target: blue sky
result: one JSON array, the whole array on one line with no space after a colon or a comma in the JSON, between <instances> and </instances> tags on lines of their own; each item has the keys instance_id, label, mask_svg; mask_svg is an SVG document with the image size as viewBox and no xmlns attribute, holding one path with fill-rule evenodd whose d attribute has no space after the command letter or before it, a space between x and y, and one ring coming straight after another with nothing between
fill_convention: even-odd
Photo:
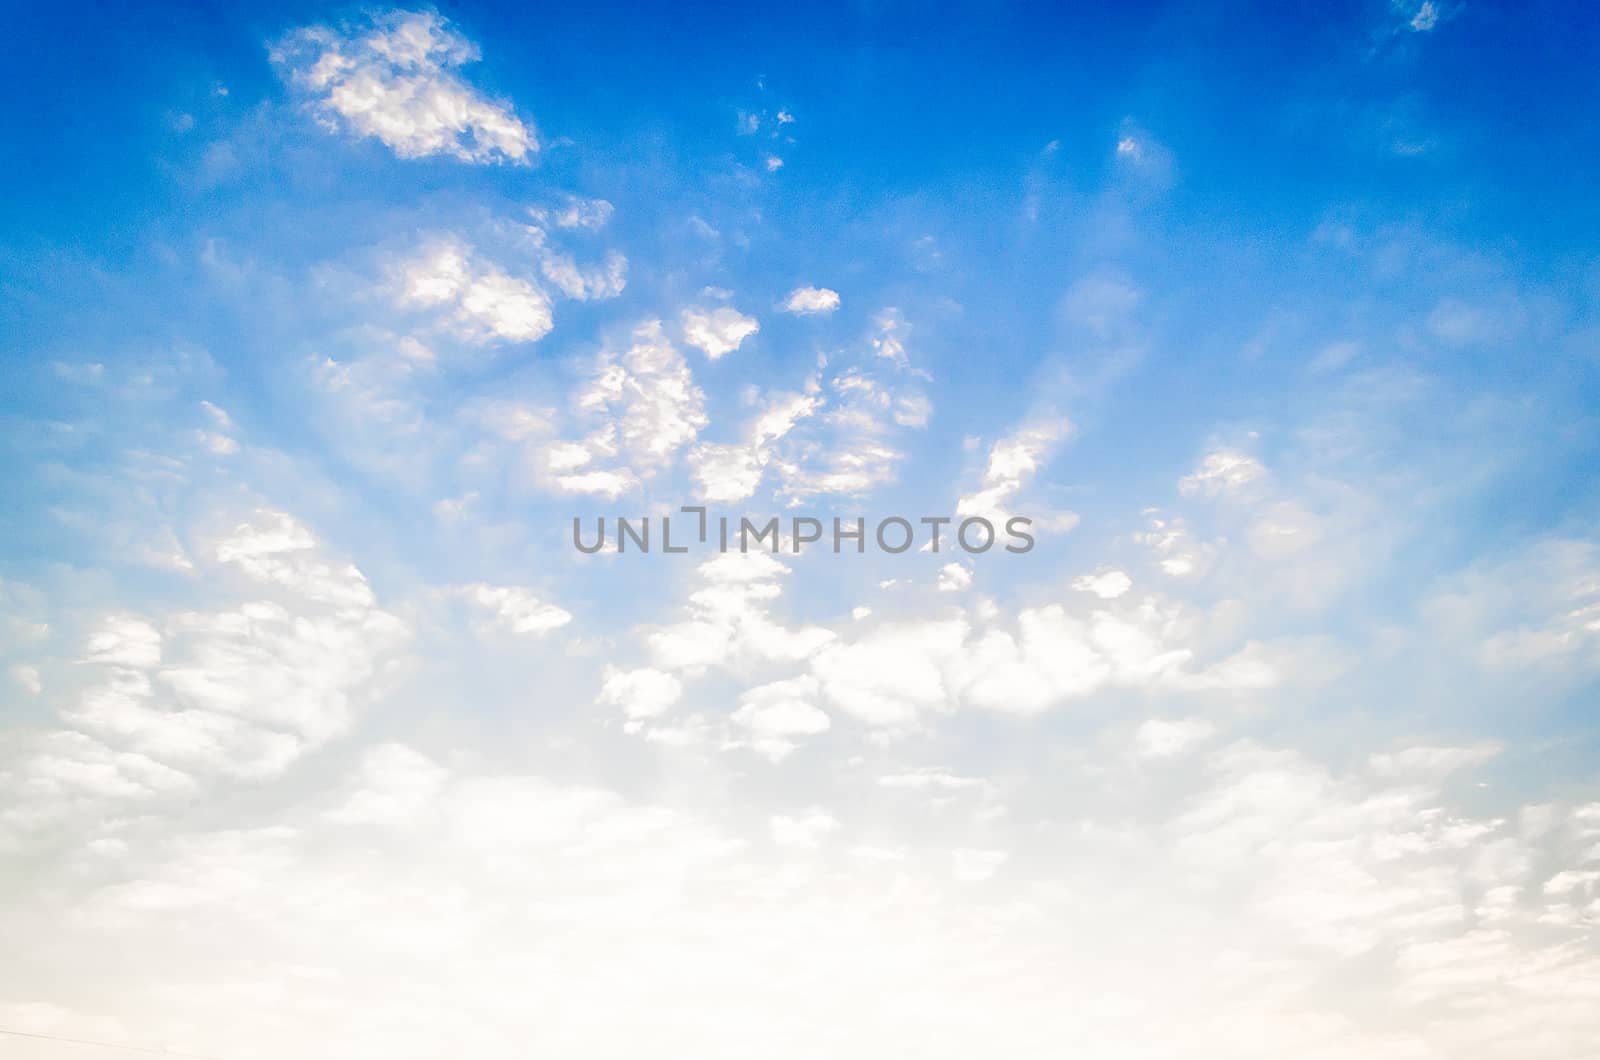
<instances>
[{"instance_id":1,"label":"blue sky","mask_svg":"<svg viewBox=\"0 0 1600 1060\"><path fill-rule=\"evenodd\" d=\"M0 924L25 957L0 972L0 1030L247 1057L488 1055L1057 1056L1065 1039L1091 1057L1585 1057L1599 1032L1600 800L1593 707L1600 652L1596 78L1597 19L1578 6L1425 2L1284 9L1235 5L1114 12L1028 5L680 8L493 6L17 12L0 130L0 446ZM1030 517L1039 543L1029 554L581 556L569 543L573 517L662 515L692 503L729 515ZM62 1042L0 1037L9 1057L61 1057Z\"/></svg>"}]
</instances>

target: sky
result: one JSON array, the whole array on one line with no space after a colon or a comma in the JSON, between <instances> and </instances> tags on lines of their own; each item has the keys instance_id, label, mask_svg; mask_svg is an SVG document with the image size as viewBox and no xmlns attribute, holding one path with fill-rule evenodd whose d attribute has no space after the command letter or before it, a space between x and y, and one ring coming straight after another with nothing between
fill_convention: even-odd
<instances>
[{"instance_id":1,"label":"sky","mask_svg":"<svg viewBox=\"0 0 1600 1060\"><path fill-rule=\"evenodd\" d=\"M1580 4L1381 0L1323 5L717 7L458 3L438 7L36 5L9 13L0 147L0 1058L84 1060L141 1049L218 1058L1080 1057L1084 1060L1591 1060L1600 1034L1600 198L1600 19ZM686 553L575 549L573 524L668 518ZM683 508L781 526L780 546L718 551ZM865 520L866 546L796 545L795 518ZM988 520L1001 544L977 554L950 542L962 520ZM877 547L872 528L896 516L917 528L906 552ZM1033 548L1004 550L1008 520L1026 519ZM953 519L935 552L921 519Z\"/></svg>"}]
</instances>

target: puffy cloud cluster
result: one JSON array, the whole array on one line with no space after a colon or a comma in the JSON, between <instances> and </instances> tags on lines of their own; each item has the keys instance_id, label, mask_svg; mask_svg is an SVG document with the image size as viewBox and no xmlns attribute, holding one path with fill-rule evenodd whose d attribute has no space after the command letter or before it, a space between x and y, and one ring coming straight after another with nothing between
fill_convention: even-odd
<instances>
[{"instance_id":1,"label":"puffy cloud cluster","mask_svg":"<svg viewBox=\"0 0 1600 1060\"><path fill-rule=\"evenodd\" d=\"M500 340L515 342L535 341L545 336L553 326L551 299L543 289L478 257L470 246L458 238L442 238L427 245L397 268L397 299L401 305L447 310L450 327L462 338L477 342Z\"/></svg>"},{"instance_id":2,"label":"puffy cloud cluster","mask_svg":"<svg viewBox=\"0 0 1600 1060\"><path fill-rule=\"evenodd\" d=\"M62 728L43 733L11 772L18 809L11 822L25 826L96 800L118 800L188 790L200 782L219 777L263 778L279 774L300 756L348 729L359 708L382 688L383 666L403 641L407 630L398 618L378 607L365 577L354 566L330 559L305 527L284 513L264 509L214 543L212 572L241 577L249 597L220 609L176 611L157 618L118 613L106 615L87 638L81 661L94 677L61 711Z\"/></svg>"},{"instance_id":3,"label":"puffy cloud cluster","mask_svg":"<svg viewBox=\"0 0 1600 1060\"><path fill-rule=\"evenodd\" d=\"M540 150L536 133L505 103L488 98L460 77L456 69L478 58L477 47L453 29L437 13L392 11L376 14L366 28L341 30L319 25L300 29L277 43L270 54L292 85L308 98L315 114L331 128L348 130L357 136L376 138L404 159L444 154L466 162L525 161Z\"/></svg>"}]
</instances>

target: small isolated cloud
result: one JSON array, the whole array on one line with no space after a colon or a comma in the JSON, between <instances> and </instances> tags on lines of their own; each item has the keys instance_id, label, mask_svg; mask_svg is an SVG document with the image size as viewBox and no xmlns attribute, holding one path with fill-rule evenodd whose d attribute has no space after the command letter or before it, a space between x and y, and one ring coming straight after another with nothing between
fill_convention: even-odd
<instances>
[{"instance_id":1,"label":"small isolated cloud","mask_svg":"<svg viewBox=\"0 0 1600 1060\"><path fill-rule=\"evenodd\" d=\"M1127 120L1122 125L1115 147L1115 158L1120 169L1126 174L1137 177L1140 181L1152 184L1158 189L1171 183L1174 170L1172 153L1150 132Z\"/></svg>"},{"instance_id":2,"label":"small isolated cloud","mask_svg":"<svg viewBox=\"0 0 1600 1060\"><path fill-rule=\"evenodd\" d=\"M456 69L480 57L475 45L453 29L437 13L392 11L375 16L365 31L343 31L324 26L305 27L292 33L272 47L271 57L293 87L309 99L313 112L326 127L380 140L403 159L445 154L468 163L523 162L540 150L534 129L517 117L508 103L488 98L457 75Z\"/></svg>"},{"instance_id":3,"label":"small isolated cloud","mask_svg":"<svg viewBox=\"0 0 1600 1060\"><path fill-rule=\"evenodd\" d=\"M972 580L972 572L966 567L958 563L951 563L942 567L938 578L937 589L942 592L954 592L963 590L971 586Z\"/></svg>"},{"instance_id":4,"label":"small isolated cloud","mask_svg":"<svg viewBox=\"0 0 1600 1060\"><path fill-rule=\"evenodd\" d=\"M726 306L711 310L693 307L683 311L681 320L685 342L702 350L711 359L715 360L738 349L745 339L759 331L759 323L755 318L743 315L735 309Z\"/></svg>"},{"instance_id":5,"label":"small isolated cloud","mask_svg":"<svg viewBox=\"0 0 1600 1060\"><path fill-rule=\"evenodd\" d=\"M1432 0L1424 0L1407 24L1413 32L1428 32L1435 28L1439 20L1439 12Z\"/></svg>"},{"instance_id":6,"label":"small isolated cloud","mask_svg":"<svg viewBox=\"0 0 1600 1060\"><path fill-rule=\"evenodd\" d=\"M819 314L830 314L839 308L841 296L835 291L827 288L809 287L797 287L789 295L782 307L785 312L802 315Z\"/></svg>"}]
</instances>

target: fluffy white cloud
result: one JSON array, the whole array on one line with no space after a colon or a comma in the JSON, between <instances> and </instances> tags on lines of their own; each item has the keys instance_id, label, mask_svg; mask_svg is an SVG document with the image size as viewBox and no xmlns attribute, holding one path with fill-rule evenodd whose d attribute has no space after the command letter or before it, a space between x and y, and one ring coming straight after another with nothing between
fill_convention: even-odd
<instances>
[{"instance_id":1,"label":"fluffy white cloud","mask_svg":"<svg viewBox=\"0 0 1600 1060\"><path fill-rule=\"evenodd\" d=\"M1092 594L1104 600L1116 599L1127 593L1132 586L1132 580L1125 572L1118 570L1107 570L1091 575L1081 576L1073 581L1072 586L1075 590Z\"/></svg>"},{"instance_id":2,"label":"fluffy white cloud","mask_svg":"<svg viewBox=\"0 0 1600 1060\"><path fill-rule=\"evenodd\" d=\"M753 749L775 761L781 760L797 747L801 739L827 731L831 725L830 717L817 706L818 686L815 677L803 676L769 683L749 689L740 696L738 708L731 717L731 722L746 732Z\"/></svg>"},{"instance_id":3,"label":"fluffy white cloud","mask_svg":"<svg viewBox=\"0 0 1600 1060\"><path fill-rule=\"evenodd\" d=\"M450 772L404 744L388 743L373 748L364 754L359 769L344 798L327 813L328 819L343 824L367 824L391 826L404 826L428 810L444 787Z\"/></svg>"},{"instance_id":4,"label":"fluffy white cloud","mask_svg":"<svg viewBox=\"0 0 1600 1060\"><path fill-rule=\"evenodd\" d=\"M473 342L500 340L515 342L535 341L546 335L553 326L551 298L538 286L506 273L496 265L479 258L465 241L451 237L434 240L397 268L397 301L402 305L450 310L448 322L459 336Z\"/></svg>"},{"instance_id":5,"label":"fluffy white cloud","mask_svg":"<svg viewBox=\"0 0 1600 1060\"><path fill-rule=\"evenodd\" d=\"M833 632L817 627L785 628L768 615L768 605L782 594L779 579L789 574L789 567L765 552L722 554L701 564L698 570L702 585L691 594L684 619L651 631L646 638L653 657L663 669L698 672L710 667L755 662L801 661L834 638Z\"/></svg>"},{"instance_id":6,"label":"fluffy white cloud","mask_svg":"<svg viewBox=\"0 0 1600 1060\"><path fill-rule=\"evenodd\" d=\"M663 714L678 701L682 693L682 685L673 674L650 668L626 670L608 666L600 692L600 702L620 708L626 717L634 720L654 717Z\"/></svg>"},{"instance_id":7,"label":"fluffy white cloud","mask_svg":"<svg viewBox=\"0 0 1600 1060\"><path fill-rule=\"evenodd\" d=\"M88 638L82 658L92 679L60 709L65 728L41 735L15 772L41 821L74 810L78 799L146 797L186 789L207 778L276 776L304 753L348 729L359 707L382 688L378 675L407 632L398 619L379 608L360 570L328 558L308 529L284 513L264 509L214 543L212 576L242 575L248 596L233 605L209 610L179 610L160 617L107 616Z\"/></svg>"},{"instance_id":8,"label":"fluffy white cloud","mask_svg":"<svg viewBox=\"0 0 1600 1060\"><path fill-rule=\"evenodd\" d=\"M436 13L391 11L373 16L370 27L343 31L319 25L300 29L276 44L270 54L293 86L309 99L315 114L330 127L381 140L403 159L445 154L466 162L525 161L540 150L535 131L515 114L509 105L486 97L460 77L456 69L478 58L477 48Z\"/></svg>"},{"instance_id":9,"label":"fluffy white cloud","mask_svg":"<svg viewBox=\"0 0 1600 1060\"><path fill-rule=\"evenodd\" d=\"M874 629L852 642L828 644L814 659L811 665L827 701L846 714L869 725L886 728L914 727L924 714L946 711L954 704L944 676L944 662L959 652L969 627L961 620L890 625Z\"/></svg>"},{"instance_id":10,"label":"fluffy white cloud","mask_svg":"<svg viewBox=\"0 0 1600 1060\"><path fill-rule=\"evenodd\" d=\"M682 314L681 323L685 342L702 350L710 359L715 360L738 349L746 338L760 331L759 321L728 306L708 310L696 307L685 309Z\"/></svg>"},{"instance_id":11,"label":"fluffy white cloud","mask_svg":"<svg viewBox=\"0 0 1600 1060\"><path fill-rule=\"evenodd\" d=\"M829 314L837 310L840 304L840 295L835 291L827 288L809 287L796 287L788 296L782 306L784 311L798 315Z\"/></svg>"}]
</instances>

